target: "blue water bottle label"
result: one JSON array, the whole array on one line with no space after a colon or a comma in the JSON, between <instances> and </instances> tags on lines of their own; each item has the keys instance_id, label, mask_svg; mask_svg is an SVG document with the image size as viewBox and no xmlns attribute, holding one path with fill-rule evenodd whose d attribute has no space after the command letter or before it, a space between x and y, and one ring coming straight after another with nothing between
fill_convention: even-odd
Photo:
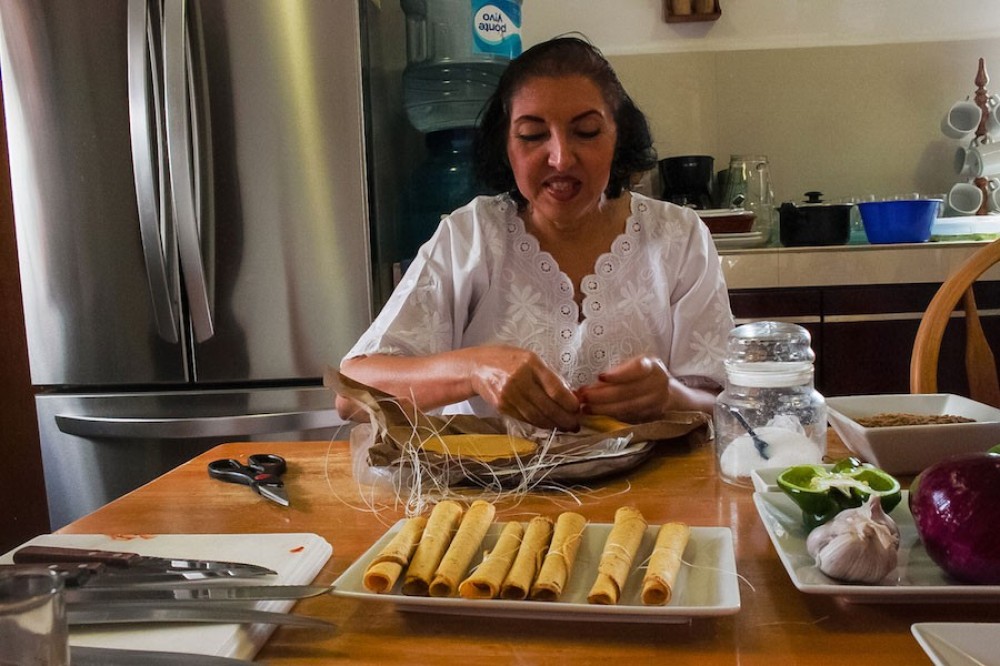
<instances>
[{"instance_id":1,"label":"blue water bottle label","mask_svg":"<svg viewBox=\"0 0 1000 666\"><path fill-rule=\"evenodd\" d=\"M519 0L471 0L473 21L472 29L474 38L474 50L479 53L503 56L509 59L517 57L522 51L520 31L521 27L521 6Z\"/></svg>"}]
</instances>

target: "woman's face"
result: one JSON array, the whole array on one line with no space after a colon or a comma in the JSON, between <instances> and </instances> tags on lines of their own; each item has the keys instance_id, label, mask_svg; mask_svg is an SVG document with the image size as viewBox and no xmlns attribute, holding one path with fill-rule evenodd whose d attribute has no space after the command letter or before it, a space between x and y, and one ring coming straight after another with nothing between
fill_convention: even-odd
<instances>
[{"instance_id":1,"label":"woman's face","mask_svg":"<svg viewBox=\"0 0 1000 666\"><path fill-rule=\"evenodd\" d=\"M616 143L617 130L612 114L599 89L589 78L582 76L542 77L529 79L511 98L511 121L507 144L507 152L518 189L529 203L531 216L537 222L569 223L597 210L607 186Z\"/></svg>"}]
</instances>

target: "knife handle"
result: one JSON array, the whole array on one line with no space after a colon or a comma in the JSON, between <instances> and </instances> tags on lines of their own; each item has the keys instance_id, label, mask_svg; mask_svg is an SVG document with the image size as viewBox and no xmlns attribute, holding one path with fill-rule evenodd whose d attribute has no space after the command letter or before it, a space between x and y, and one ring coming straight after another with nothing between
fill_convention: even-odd
<instances>
[{"instance_id":1,"label":"knife handle","mask_svg":"<svg viewBox=\"0 0 1000 666\"><path fill-rule=\"evenodd\" d=\"M128 568L141 560L141 556L134 553L42 546L26 546L16 551L13 556L14 563L60 563L64 562L79 563L98 563L117 568Z\"/></svg>"}]
</instances>

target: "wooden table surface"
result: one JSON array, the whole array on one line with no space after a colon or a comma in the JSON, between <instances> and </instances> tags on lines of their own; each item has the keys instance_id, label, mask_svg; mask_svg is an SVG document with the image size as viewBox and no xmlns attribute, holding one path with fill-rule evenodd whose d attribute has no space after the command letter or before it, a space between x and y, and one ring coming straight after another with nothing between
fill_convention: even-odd
<instances>
[{"instance_id":1,"label":"wooden table surface","mask_svg":"<svg viewBox=\"0 0 1000 666\"><path fill-rule=\"evenodd\" d=\"M717 478L711 446L665 445L653 458L627 475L593 483L591 491L579 494L579 507L561 493L527 495L518 501L498 499L497 521L525 520L536 512L552 516L571 508L594 522L612 523L615 510L624 503L637 506L652 525L677 519L695 526L726 526L733 530L742 607L736 615L701 618L682 624L579 623L399 612L389 603L328 596L299 601L293 612L328 618L339 627L335 634L305 638L300 631L278 628L256 659L271 664L434 664L469 663L512 664L602 663L610 660L631 666L652 663L745 664L930 664L910 632L911 623L938 621L1000 621L999 604L850 604L829 596L802 594L791 583L753 506L751 490L725 484ZM333 556L317 579L329 584L404 514L397 508L368 509L351 474L350 452L345 442L262 443L223 444L59 531L63 533L213 533L309 532L321 535L334 546ZM245 487L209 480L204 467L209 460L270 451L286 456L289 468L285 480L292 506L286 509L260 498ZM829 456L841 457L844 451L832 437Z\"/></svg>"}]
</instances>

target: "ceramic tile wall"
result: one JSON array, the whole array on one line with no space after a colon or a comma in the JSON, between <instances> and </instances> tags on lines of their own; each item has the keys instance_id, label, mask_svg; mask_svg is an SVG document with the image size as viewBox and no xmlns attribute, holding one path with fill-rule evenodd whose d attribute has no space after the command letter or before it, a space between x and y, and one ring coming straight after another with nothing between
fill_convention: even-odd
<instances>
[{"instance_id":1,"label":"ceramic tile wall","mask_svg":"<svg viewBox=\"0 0 1000 666\"><path fill-rule=\"evenodd\" d=\"M956 270L969 256L982 247L982 243L930 243L922 245L894 245L806 248L772 248L744 251L724 251L719 254L728 286L732 289L878 284L931 283L941 282ZM1000 266L993 266L982 276L984 280L1000 280Z\"/></svg>"},{"instance_id":2,"label":"ceramic tile wall","mask_svg":"<svg viewBox=\"0 0 1000 666\"><path fill-rule=\"evenodd\" d=\"M956 181L952 160L960 142L943 137L939 129L940 118L954 101L972 95L979 57L985 58L988 72L993 69L996 92L1000 93L1000 38L961 41L684 53L657 53L609 56L627 88L650 119L659 155L713 154L717 169L725 168L732 153L763 153L769 157L777 201L798 200L806 190L821 190L830 198L870 194L886 196L910 192L941 194Z\"/></svg>"}]
</instances>

